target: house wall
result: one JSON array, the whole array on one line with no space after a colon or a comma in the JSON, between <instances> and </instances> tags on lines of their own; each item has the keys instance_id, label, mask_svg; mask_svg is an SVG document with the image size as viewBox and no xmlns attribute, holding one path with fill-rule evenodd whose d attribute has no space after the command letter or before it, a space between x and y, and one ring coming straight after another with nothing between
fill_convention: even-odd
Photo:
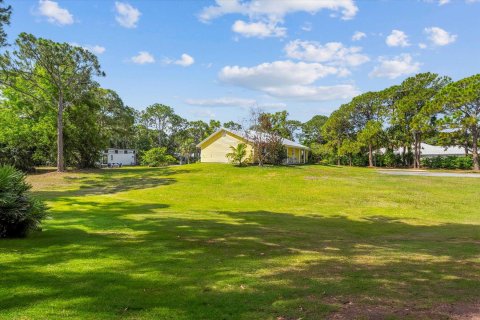
<instances>
[{"instance_id":1,"label":"house wall","mask_svg":"<svg viewBox=\"0 0 480 320\"><path fill-rule=\"evenodd\" d=\"M118 164L120 163L123 165L135 165L136 163L136 155L133 150L127 149L127 153L125 153L125 149L108 149L108 151L103 153L103 157L107 156L107 162L105 162L102 158L102 163L106 164L110 164L114 163ZM115 153L115 150L118 150L118 153Z\"/></svg>"},{"instance_id":2,"label":"house wall","mask_svg":"<svg viewBox=\"0 0 480 320\"><path fill-rule=\"evenodd\" d=\"M230 153L230 146L236 147L240 143L246 143L243 139L225 131L220 131L208 141L202 145L201 152L201 162L207 162L226 163L230 162L226 156L227 153ZM247 155L251 155L252 149L251 145L247 143L247 151Z\"/></svg>"}]
</instances>

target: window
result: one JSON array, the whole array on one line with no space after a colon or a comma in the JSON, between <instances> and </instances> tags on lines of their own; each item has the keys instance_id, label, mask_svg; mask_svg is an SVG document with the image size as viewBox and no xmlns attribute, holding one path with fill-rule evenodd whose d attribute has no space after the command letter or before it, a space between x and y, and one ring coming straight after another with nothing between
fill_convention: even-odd
<instances>
[{"instance_id":1,"label":"window","mask_svg":"<svg viewBox=\"0 0 480 320\"><path fill-rule=\"evenodd\" d=\"M124 150L124 154L128 154L128 150Z\"/></svg>"},{"instance_id":2,"label":"window","mask_svg":"<svg viewBox=\"0 0 480 320\"><path fill-rule=\"evenodd\" d=\"M113 155L111 155L111 161L113 161Z\"/></svg>"},{"instance_id":3,"label":"window","mask_svg":"<svg viewBox=\"0 0 480 320\"><path fill-rule=\"evenodd\" d=\"M107 148L104 152L104 153L108 153L109 150Z\"/></svg>"},{"instance_id":4,"label":"window","mask_svg":"<svg viewBox=\"0 0 480 320\"><path fill-rule=\"evenodd\" d=\"M118 154L118 150L115 150L115 154Z\"/></svg>"}]
</instances>

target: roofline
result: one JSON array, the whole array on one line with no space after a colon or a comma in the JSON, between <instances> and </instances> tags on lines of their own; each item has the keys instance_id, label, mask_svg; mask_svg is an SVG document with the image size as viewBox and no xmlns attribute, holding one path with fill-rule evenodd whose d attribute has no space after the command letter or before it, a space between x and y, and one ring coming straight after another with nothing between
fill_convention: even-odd
<instances>
[{"instance_id":1,"label":"roofline","mask_svg":"<svg viewBox=\"0 0 480 320\"><path fill-rule=\"evenodd\" d=\"M206 142L212 138L213 136L222 131L228 132L229 133L244 140L245 140L249 141L244 137L240 136L236 133L230 130L223 127L222 127L197 144L196 147L199 148ZM300 149L311 150L310 148L302 145L298 146L290 146L286 145L289 147L296 148ZM284 139L287 140L289 139Z\"/></svg>"}]
</instances>

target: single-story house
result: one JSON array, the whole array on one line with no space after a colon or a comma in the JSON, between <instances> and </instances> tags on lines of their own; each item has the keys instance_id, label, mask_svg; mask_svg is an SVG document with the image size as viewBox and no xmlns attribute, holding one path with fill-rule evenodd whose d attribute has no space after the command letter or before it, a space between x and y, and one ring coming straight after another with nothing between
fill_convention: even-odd
<instances>
[{"instance_id":1,"label":"single-story house","mask_svg":"<svg viewBox=\"0 0 480 320\"><path fill-rule=\"evenodd\" d=\"M136 165L137 161L136 160L136 150L132 149L120 149L111 148L104 150L102 154L101 161L102 166L112 165L116 164L117 165Z\"/></svg>"},{"instance_id":2,"label":"single-story house","mask_svg":"<svg viewBox=\"0 0 480 320\"><path fill-rule=\"evenodd\" d=\"M245 143L247 146L247 155L252 154L253 150L252 143L245 133L224 128L221 128L199 143L196 147L201 149L201 162L229 163L229 160L226 155L231 152L230 146L236 147L241 143ZM308 159L309 148L298 143L287 139L282 138L282 142L286 149L287 153L287 157L285 161L286 164L295 164L306 163Z\"/></svg>"}]
</instances>

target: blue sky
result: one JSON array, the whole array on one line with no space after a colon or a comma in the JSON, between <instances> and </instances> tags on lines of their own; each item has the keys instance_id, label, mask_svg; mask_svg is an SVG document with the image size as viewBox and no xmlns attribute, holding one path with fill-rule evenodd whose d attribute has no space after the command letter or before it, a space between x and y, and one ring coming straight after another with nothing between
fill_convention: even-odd
<instances>
[{"instance_id":1,"label":"blue sky","mask_svg":"<svg viewBox=\"0 0 480 320\"><path fill-rule=\"evenodd\" d=\"M96 53L107 76L99 80L102 86L117 91L128 105L140 110L155 102L171 105L181 115L189 120L212 119L240 121L247 116L250 106L258 106L267 111L288 110L292 118L305 121L317 114L329 114L356 94L371 90L378 90L400 82L407 77L418 72L436 72L457 79L480 72L480 0L385 0L381 1L331 0L263 0L173 1L47 0L7 1L14 9L11 26L6 29L11 41L22 31L54 40L84 46Z\"/></svg>"}]
</instances>

